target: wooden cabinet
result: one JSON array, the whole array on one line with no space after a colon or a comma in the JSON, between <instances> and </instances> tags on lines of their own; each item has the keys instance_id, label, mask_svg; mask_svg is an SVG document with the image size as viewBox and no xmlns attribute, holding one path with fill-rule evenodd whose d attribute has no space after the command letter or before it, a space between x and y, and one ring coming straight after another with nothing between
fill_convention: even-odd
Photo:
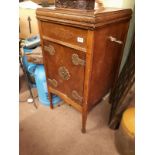
<instances>
[{"instance_id":1,"label":"wooden cabinet","mask_svg":"<svg viewBox=\"0 0 155 155\"><path fill-rule=\"evenodd\" d=\"M67 103L74 107L82 113L82 132L86 132L86 121L88 112L109 92L113 85L118 75L118 72L122 56L123 49L125 44L126 36L128 31L129 21L131 17L131 10L129 9L119 10L121 9L104 8L96 10L85 11L64 9L57 9L43 8L41 9L37 9L37 16L39 25L39 29L40 33L45 67L49 93L57 94L59 96ZM50 97L51 103L51 108L53 108L52 101Z\"/></svg>"}]
</instances>

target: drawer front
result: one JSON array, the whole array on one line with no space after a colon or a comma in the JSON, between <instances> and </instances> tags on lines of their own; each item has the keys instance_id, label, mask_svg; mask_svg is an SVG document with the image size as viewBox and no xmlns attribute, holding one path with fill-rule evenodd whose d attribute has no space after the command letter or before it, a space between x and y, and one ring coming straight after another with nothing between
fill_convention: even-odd
<instances>
[{"instance_id":1,"label":"drawer front","mask_svg":"<svg viewBox=\"0 0 155 155\"><path fill-rule=\"evenodd\" d=\"M74 45L78 46L82 48L86 48L87 38L87 30L79 29L81 28L76 28L68 26L62 25L51 23L46 22L42 22L42 25L43 37L46 37L58 40L59 41L60 41Z\"/></svg>"},{"instance_id":2,"label":"drawer front","mask_svg":"<svg viewBox=\"0 0 155 155\"><path fill-rule=\"evenodd\" d=\"M57 90L71 98L73 100L80 104L82 104L83 98L83 88L84 82L85 62L85 53L80 51L75 50L52 42L47 41L43 41L44 46L43 47L45 62L45 64L47 76L48 86L49 84L52 88Z\"/></svg>"}]
</instances>

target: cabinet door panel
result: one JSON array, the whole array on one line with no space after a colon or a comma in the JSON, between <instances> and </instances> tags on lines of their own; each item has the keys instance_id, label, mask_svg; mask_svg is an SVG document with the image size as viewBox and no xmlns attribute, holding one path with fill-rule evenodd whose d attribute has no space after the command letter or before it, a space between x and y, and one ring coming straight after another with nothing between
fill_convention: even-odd
<instances>
[{"instance_id":1,"label":"cabinet door panel","mask_svg":"<svg viewBox=\"0 0 155 155\"><path fill-rule=\"evenodd\" d=\"M66 47L62 45L47 41L43 41L44 46L43 49L44 55L46 62L43 63L45 63L47 78L48 84L54 89L58 90L77 102L77 103L82 104L83 98L83 87L84 81L85 61L85 53L77 50Z\"/></svg>"}]
</instances>

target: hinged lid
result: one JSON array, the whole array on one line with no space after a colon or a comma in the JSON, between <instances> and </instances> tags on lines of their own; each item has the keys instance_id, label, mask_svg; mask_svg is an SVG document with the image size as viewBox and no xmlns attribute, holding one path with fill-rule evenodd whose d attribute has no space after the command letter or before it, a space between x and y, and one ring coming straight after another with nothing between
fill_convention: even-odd
<instances>
[{"instance_id":1,"label":"hinged lid","mask_svg":"<svg viewBox=\"0 0 155 155\"><path fill-rule=\"evenodd\" d=\"M132 10L131 9L105 8L101 7L100 9L94 10L88 11L90 10L83 10L67 9L49 8L41 8L37 9L36 14L37 14L37 18L42 21L54 22L57 23L62 24L79 27L86 29L94 29L98 27L104 26L104 25L119 21L125 20L129 20L131 17Z\"/></svg>"}]
</instances>

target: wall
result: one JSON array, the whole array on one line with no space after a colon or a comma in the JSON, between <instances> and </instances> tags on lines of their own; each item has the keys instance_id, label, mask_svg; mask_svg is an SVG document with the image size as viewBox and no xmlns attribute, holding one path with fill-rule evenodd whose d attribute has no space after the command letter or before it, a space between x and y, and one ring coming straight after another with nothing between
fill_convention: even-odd
<instances>
[{"instance_id":1,"label":"wall","mask_svg":"<svg viewBox=\"0 0 155 155\"><path fill-rule=\"evenodd\" d=\"M135 0L101 0L103 3L105 7L110 7L125 8L132 8L133 9L134 8Z\"/></svg>"}]
</instances>

